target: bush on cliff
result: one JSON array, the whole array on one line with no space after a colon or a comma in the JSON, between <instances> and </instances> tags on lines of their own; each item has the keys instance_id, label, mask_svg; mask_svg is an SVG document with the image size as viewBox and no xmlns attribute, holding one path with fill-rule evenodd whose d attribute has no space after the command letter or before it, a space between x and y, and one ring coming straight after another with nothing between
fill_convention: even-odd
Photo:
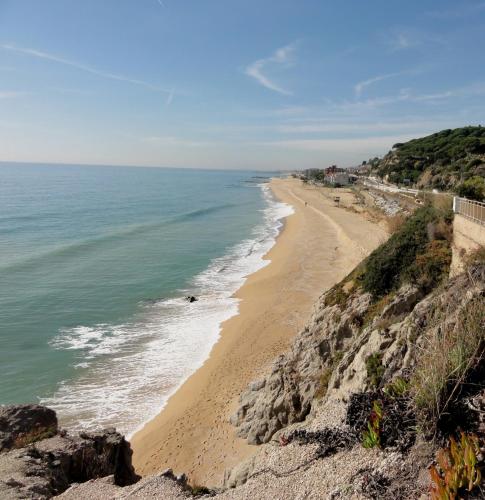
<instances>
[{"instance_id":1,"label":"bush on cliff","mask_svg":"<svg viewBox=\"0 0 485 500\"><path fill-rule=\"evenodd\" d=\"M457 189L458 195L472 200L481 201L485 200L485 179L478 176L474 176L460 184Z\"/></svg>"},{"instance_id":2,"label":"bush on cliff","mask_svg":"<svg viewBox=\"0 0 485 500\"><path fill-rule=\"evenodd\" d=\"M450 233L449 228L451 222L448 215L430 206L418 208L388 240L371 254L366 262L364 272L360 278L364 290L371 293L375 300L398 288L403 282L412 281L427 289L432 288L447 271L451 257L449 246Z\"/></svg>"}]
</instances>

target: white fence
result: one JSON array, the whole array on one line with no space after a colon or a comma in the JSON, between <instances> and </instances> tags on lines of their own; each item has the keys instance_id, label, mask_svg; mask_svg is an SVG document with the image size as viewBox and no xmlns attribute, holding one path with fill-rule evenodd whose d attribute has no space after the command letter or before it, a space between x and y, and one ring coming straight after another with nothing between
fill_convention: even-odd
<instances>
[{"instance_id":1,"label":"white fence","mask_svg":"<svg viewBox=\"0 0 485 500\"><path fill-rule=\"evenodd\" d=\"M485 225L485 203L469 200L465 198L458 197L453 197L453 212L459 214L475 222L480 224Z\"/></svg>"}]
</instances>

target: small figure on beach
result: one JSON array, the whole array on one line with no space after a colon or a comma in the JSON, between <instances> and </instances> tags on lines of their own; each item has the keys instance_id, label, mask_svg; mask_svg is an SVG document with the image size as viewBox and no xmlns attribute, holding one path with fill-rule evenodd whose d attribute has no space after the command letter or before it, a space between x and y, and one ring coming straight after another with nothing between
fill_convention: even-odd
<instances>
[{"instance_id":1,"label":"small figure on beach","mask_svg":"<svg viewBox=\"0 0 485 500\"><path fill-rule=\"evenodd\" d=\"M185 298L187 302L192 303L198 300L195 296L191 295L187 296Z\"/></svg>"}]
</instances>

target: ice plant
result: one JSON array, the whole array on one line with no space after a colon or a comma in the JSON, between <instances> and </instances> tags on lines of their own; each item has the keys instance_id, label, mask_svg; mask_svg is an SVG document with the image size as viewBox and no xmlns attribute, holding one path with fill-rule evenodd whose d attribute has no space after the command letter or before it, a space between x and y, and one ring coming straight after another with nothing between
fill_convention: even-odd
<instances>
[{"instance_id":1,"label":"ice plant","mask_svg":"<svg viewBox=\"0 0 485 500\"><path fill-rule=\"evenodd\" d=\"M368 423L367 422L368 430L364 431L363 435L362 446L366 448L380 447L380 439L381 423L383 415L382 407L379 401L373 401L373 409L370 416Z\"/></svg>"},{"instance_id":2,"label":"ice plant","mask_svg":"<svg viewBox=\"0 0 485 500\"><path fill-rule=\"evenodd\" d=\"M465 491L470 492L481 483L482 477L479 462L480 447L478 437L475 435L462 433L458 442L451 436L449 447L439 450L437 457L437 463L438 467L434 465L430 467L429 472L433 483L431 487L431 496L433 500L455 500L460 491Z\"/></svg>"}]
</instances>

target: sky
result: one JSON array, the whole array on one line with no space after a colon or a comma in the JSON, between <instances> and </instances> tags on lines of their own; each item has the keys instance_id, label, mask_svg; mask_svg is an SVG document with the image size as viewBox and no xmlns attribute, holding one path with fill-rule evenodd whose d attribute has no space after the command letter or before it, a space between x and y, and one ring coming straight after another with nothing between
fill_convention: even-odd
<instances>
[{"instance_id":1,"label":"sky","mask_svg":"<svg viewBox=\"0 0 485 500\"><path fill-rule=\"evenodd\" d=\"M350 166L386 153L393 144L447 128L482 124L485 110L485 0L178 0L0 0L0 161L75 163L204 168L251 169L296 169L331 165Z\"/></svg>"}]
</instances>

